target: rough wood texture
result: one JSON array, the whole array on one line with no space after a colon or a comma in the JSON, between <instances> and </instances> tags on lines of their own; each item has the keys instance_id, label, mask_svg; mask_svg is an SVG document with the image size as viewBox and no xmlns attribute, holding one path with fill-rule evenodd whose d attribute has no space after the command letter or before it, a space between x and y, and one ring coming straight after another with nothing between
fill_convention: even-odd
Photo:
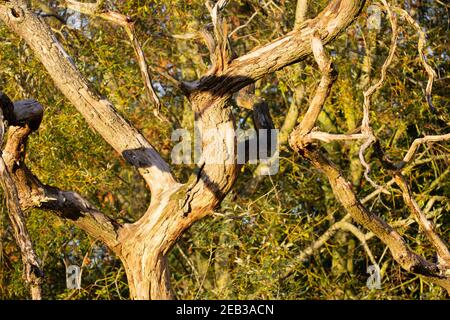
<instances>
[{"instance_id":1,"label":"rough wood texture","mask_svg":"<svg viewBox=\"0 0 450 320\"><path fill-rule=\"evenodd\" d=\"M190 90L209 90L217 96L221 96L229 93L233 93L268 74L299 61L312 53L310 42L312 35L317 32L323 44L328 43L347 27L359 13L365 2L364 0L334 0L315 18L304 22L302 26L284 36L261 47L254 49L248 53L232 61L223 71L210 76L205 77L195 82L185 84Z\"/></svg>"},{"instance_id":2,"label":"rough wood texture","mask_svg":"<svg viewBox=\"0 0 450 320\"><path fill-rule=\"evenodd\" d=\"M112 248L118 247L117 236L117 232L119 224L110 219L97 210L77 193L69 191L63 191L53 187L45 185L39 181L24 164L26 140L32 131L32 127L37 130L43 115L43 109L41 105L33 100L26 100L24 101L18 101L13 104L12 113L15 119L17 119L16 126L9 127L7 141L4 147L3 154L5 165L8 169L15 184L19 198L21 209L27 209L33 207L38 207L47 210L53 211L63 218L71 220L76 225L84 230L95 238L99 238Z\"/></svg>"},{"instance_id":3,"label":"rough wood texture","mask_svg":"<svg viewBox=\"0 0 450 320\"><path fill-rule=\"evenodd\" d=\"M399 173L395 179L400 184L406 204L411 207L430 240L437 248L439 254L444 261L433 263L429 262L409 249L401 235L382 219L375 214L367 210L352 190L351 184L344 176L340 170L315 147L311 145L310 137L318 116L329 94L333 81L332 75L331 62L323 47L320 38L315 35L311 40L311 46L317 63L322 74L322 78L304 118L290 136L289 140L291 147L306 159L316 168L326 175L337 200L354 220L368 229L388 246L395 260L407 271L418 274L440 285L450 292L450 285L449 266L444 258L448 256L448 250L445 245L433 231L427 220L421 215L418 207L412 199L410 192L403 180L399 179ZM346 140L353 139L352 135L343 135ZM343 220L337 224L348 223ZM328 140L333 135L328 135ZM316 245L322 245L318 241Z\"/></svg>"},{"instance_id":4,"label":"rough wood texture","mask_svg":"<svg viewBox=\"0 0 450 320\"><path fill-rule=\"evenodd\" d=\"M327 177L330 184L336 197L339 202L355 221L364 226L371 231L382 241L387 245L391 252L393 257L405 270L422 276L438 284L443 287L450 293L450 277L448 274L448 268L444 265L429 262L420 256L410 250L403 238L389 225L383 220L365 208L357 198L352 190L351 185L333 163L326 158L316 149L310 148L308 149L303 149L302 154L308 160Z\"/></svg>"}]
</instances>

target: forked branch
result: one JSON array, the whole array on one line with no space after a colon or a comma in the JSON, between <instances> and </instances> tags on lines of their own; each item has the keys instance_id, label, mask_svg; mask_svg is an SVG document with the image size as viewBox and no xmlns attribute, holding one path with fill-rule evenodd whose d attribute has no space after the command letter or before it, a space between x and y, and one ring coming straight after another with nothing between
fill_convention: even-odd
<instances>
[{"instance_id":1,"label":"forked branch","mask_svg":"<svg viewBox=\"0 0 450 320\"><path fill-rule=\"evenodd\" d=\"M304 138L306 134L310 133L328 95L330 90L324 91L317 90L313 100L319 102L316 104L312 102L301 124L297 127L291 135L290 140L291 147L297 151L318 169L326 175L336 197L339 202L353 219L370 230L382 241L388 246L395 260L406 270L423 276L437 283L445 288L450 292L450 283L449 268L447 264L441 263L436 264L427 261L410 250L401 236L388 224L383 220L365 208L363 204L358 200L352 189L351 185L336 166L314 147L305 143ZM327 70L320 66L328 65L322 61L328 61L326 55L320 50L321 46L316 44L316 46L312 45L312 50L316 53L315 58L322 72L322 80L327 77ZM366 116L362 123L365 128L362 129L364 135L370 134L370 129L368 119L368 104L365 103L365 110ZM382 83L384 78L383 74L381 79L367 91L369 97ZM439 247L438 251L442 251L445 257L445 251L440 246L435 237L432 237L432 242ZM391 58L389 56L382 69L384 74ZM345 217L341 224L348 227L347 222ZM338 225L333 228L335 229L343 226ZM404 200L410 200L408 197ZM310 250L314 250L313 246ZM314 37L312 43L314 44Z\"/></svg>"}]
</instances>

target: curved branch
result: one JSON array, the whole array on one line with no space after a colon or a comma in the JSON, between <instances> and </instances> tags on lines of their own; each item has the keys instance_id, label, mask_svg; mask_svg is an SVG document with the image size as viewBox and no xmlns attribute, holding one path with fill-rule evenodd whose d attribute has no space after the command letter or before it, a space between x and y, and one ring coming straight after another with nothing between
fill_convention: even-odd
<instances>
[{"instance_id":1,"label":"curved branch","mask_svg":"<svg viewBox=\"0 0 450 320\"><path fill-rule=\"evenodd\" d=\"M289 139L291 146L305 145L306 141L304 141L305 135L309 134L313 129L318 117L329 94L332 86L337 77L331 61L325 50L318 34L314 34L311 40L311 47L316 61L322 74L320 82L316 90L313 98L309 106L307 111L299 125L292 132Z\"/></svg>"},{"instance_id":2,"label":"curved branch","mask_svg":"<svg viewBox=\"0 0 450 320\"><path fill-rule=\"evenodd\" d=\"M391 42L388 55L382 66L380 79L366 90L363 95L364 96L363 109L363 119L361 125L361 131L365 137L365 141L361 146L359 152L359 158L362 165L365 169L364 174L365 179L375 188L381 188L369 177L370 170L370 166L365 159L364 154L368 147L374 143L376 139L370 126L370 108L371 98L374 93L381 88L386 78L387 69L390 65L394 56L396 50L398 34L397 25L397 18L392 12L389 5L386 0L382 0L382 2L385 7L388 14L392 30Z\"/></svg>"},{"instance_id":3,"label":"curved branch","mask_svg":"<svg viewBox=\"0 0 450 320\"><path fill-rule=\"evenodd\" d=\"M6 202L8 209L8 215L10 219L15 239L20 250L24 268L23 272L25 281L30 287L32 299L37 300L41 300L41 286L43 274L40 260L33 247L30 235L27 229L24 215L20 203L17 187L10 169L7 165L4 159L4 152L0 149L0 183L4 191ZM14 114L14 105L7 96L0 92L0 146L2 146L5 132L5 122L9 124L23 122L23 116L28 112L22 112L18 114ZM29 122L35 125L36 117L31 116Z\"/></svg>"},{"instance_id":4,"label":"curved branch","mask_svg":"<svg viewBox=\"0 0 450 320\"><path fill-rule=\"evenodd\" d=\"M335 165L317 150L311 149L303 149L303 156L309 160L314 166L326 175L337 199L340 203L355 221L372 231L380 240L388 246L394 258L405 270L422 276L440 285L450 292L450 279L448 265L432 263L426 260L419 255L411 251L402 237L388 224L383 220L365 208L363 204L357 199L349 183Z\"/></svg>"},{"instance_id":5,"label":"curved branch","mask_svg":"<svg viewBox=\"0 0 450 320\"><path fill-rule=\"evenodd\" d=\"M335 224L338 228L351 232L361 243L369 258L369 259L373 265L376 265L377 263L373 255L373 254L368 245L365 236L361 230L351 223L346 221L340 221Z\"/></svg>"},{"instance_id":6,"label":"curved branch","mask_svg":"<svg viewBox=\"0 0 450 320\"><path fill-rule=\"evenodd\" d=\"M403 159L402 160L397 166L400 169L410 162L414 155L418 147L422 144L430 142L438 142L450 140L450 133L446 133L448 134L438 135L428 135L421 138L418 138L414 140Z\"/></svg>"},{"instance_id":7,"label":"curved branch","mask_svg":"<svg viewBox=\"0 0 450 320\"><path fill-rule=\"evenodd\" d=\"M440 263L444 264L450 267L450 254L446 244L444 242L435 231L431 222L427 219L425 215L421 210L413 196L410 188L406 181L405 177L400 173L396 173L394 177L397 185L401 188L404 201L406 203L414 217L431 244L434 246L437 252Z\"/></svg>"},{"instance_id":8,"label":"curved branch","mask_svg":"<svg viewBox=\"0 0 450 320\"><path fill-rule=\"evenodd\" d=\"M350 220L352 216L348 213L338 221L339 222L334 223L320 236L310 245L308 247L301 251L299 255L290 264L285 272L281 278L282 280L285 279L295 272L299 265L307 261L310 256L321 247L330 239L334 236L339 229L339 224ZM395 179L392 178L381 188L375 190L361 200L361 204L364 204L371 200L390 187L395 183ZM395 227L412 224L414 220L410 218L405 219L391 223L391 226ZM408 167L404 171L404 173L411 172L415 165L423 164L430 161L436 158L431 158L413 163ZM374 236L375 236L372 232L368 232L365 237L367 241ZM428 208L435 201L435 197L434 200L426 207ZM427 212L427 209L424 209L424 212Z\"/></svg>"},{"instance_id":9,"label":"curved branch","mask_svg":"<svg viewBox=\"0 0 450 320\"><path fill-rule=\"evenodd\" d=\"M432 102L432 95L431 97L433 82L437 75L433 68L429 64L426 56L423 49L426 42L426 33L422 29L418 23L408 14L408 12L403 9L394 6L394 10L396 11L408 21L408 23L412 25L419 35L418 50L419 58L422 64L428 75L428 79L425 92L427 102L431 110L435 112L435 108Z\"/></svg>"}]
</instances>

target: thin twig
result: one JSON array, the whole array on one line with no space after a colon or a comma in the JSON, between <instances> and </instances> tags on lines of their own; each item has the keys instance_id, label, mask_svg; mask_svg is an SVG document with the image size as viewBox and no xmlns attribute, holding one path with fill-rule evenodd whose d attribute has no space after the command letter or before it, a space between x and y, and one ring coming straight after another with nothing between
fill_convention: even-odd
<instances>
[{"instance_id":1,"label":"thin twig","mask_svg":"<svg viewBox=\"0 0 450 320\"><path fill-rule=\"evenodd\" d=\"M448 134L440 135L431 135L420 138L415 139L413 143L411 145L407 153L401 162L397 167L402 168L411 161L417 149L421 144L431 142L439 142L443 141L450 140L450 133L446 133Z\"/></svg>"},{"instance_id":2,"label":"thin twig","mask_svg":"<svg viewBox=\"0 0 450 320\"><path fill-rule=\"evenodd\" d=\"M360 241L370 260L373 265L376 265L377 263L373 255L373 254L368 245L364 234L361 230L351 223L347 221L338 221L340 222L336 223L337 227L343 230L349 231L350 232Z\"/></svg>"}]
</instances>

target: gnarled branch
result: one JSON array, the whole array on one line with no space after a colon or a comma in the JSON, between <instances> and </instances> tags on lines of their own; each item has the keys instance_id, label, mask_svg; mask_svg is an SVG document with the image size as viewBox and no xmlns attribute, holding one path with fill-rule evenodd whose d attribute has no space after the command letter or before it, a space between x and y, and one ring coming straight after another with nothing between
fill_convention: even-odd
<instances>
[{"instance_id":1,"label":"gnarled branch","mask_svg":"<svg viewBox=\"0 0 450 320\"><path fill-rule=\"evenodd\" d=\"M131 164L136 167L149 186L154 199L165 190L177 184L171 173L168 165L143 135L119 114L108 100L104 99L95 91L81 74L73 62L44 21L33 13L26 5L14 1L4 4L0 4L0 19L19 36L24 39L47 70L55 84L83 116L88 123L119 153Z\"/></svg>"},{"instance_id":2,"label":"gnarled branch","mask_svg":"<svg viewBox=\"0 0 450 320\"><path fill-rule=\"evenodd\" d=\"M123 27L125 30L130 40L136 56L142 77L144 82L145 90L149 100L155 105L154 114L160 120L168 121L164 118L159 113L161 106L160 100L153 87L146 59L140 43L138 39L134 25L134 21L129 17L117 12L107 11L102 9L101 3L82 3L78 1L70 0L66 0L67 9L68 8L93 17L98 17Z\"/></svg>"}]
</instances>

